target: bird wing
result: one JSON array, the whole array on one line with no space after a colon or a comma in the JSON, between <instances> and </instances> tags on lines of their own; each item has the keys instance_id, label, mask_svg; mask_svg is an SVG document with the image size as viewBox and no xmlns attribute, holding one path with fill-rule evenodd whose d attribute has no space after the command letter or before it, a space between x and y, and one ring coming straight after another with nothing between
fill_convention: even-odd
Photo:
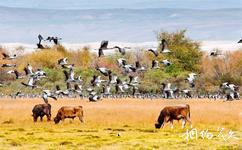
<instances>
[{"instance_id":1,"label":"bird wing","mask_svg":"<svg viewBox=\"0 0 242 150\"><path fill-rule=\"evenodd\" d=\"M151 52L156 56L158 56L158 54L157 50L151 49L147 50Z\"/></svg>"},{"instance_id":2,"label":"bird wing","mask_svg":"<svg viewBox=\"0 0 242 150\"><path fill-rule=\"evenodd\" d=\"M59 85L56 85L56 90L59 90L57 91L61 90Z\"/></svg>"},{"instance_id":3,"label":"bird wing","mask_svg":"<svg viewBox=\"0 0 242 150\"><path fill-rule=\"evenodd\" d=\"M24 71L27 76L29 73L27 68L25 66Z\"/></svg>"},{"instance_id":4,"label":"bird wing","mask_svg":"<svg viewBox=\"0 0 242 150\"><path fill-rule=\"evenodd\" d=\"M53 95L52 95L49 97L53 99L56 100L58 99Z\"/></svg>"},{"instance_id":5,"label":"bird wing","mask_svg":"<svg viewBox=\"0 0 242 150\"><path fill-rule=\"evenodd\" d=\"M65 77L66 82L69 78L69 75L67 71L65 69L63 72L65 76Z\"/></svg>"},{"instance_id":6,"label":"bird wing","mask_svg":"<svg viewBox=\"0 0 242 150\"><path fill-rule=\"evenodd\" d=\"M34 84L34 78L32 77L30 77L28 83L28 85L33 86Z\"/></svg>"},{"instance_id":7,"label":"bird wing","mask_svg":"<svg viewBox=\"0 0 242 150\"><path fill-rule=\"evenodd\" d=\"M63 58L58 60L58 64L59 64L63 63Z\"/></svg>"},{"instance_id":8,"label":"bird wing","mask_svg":"<svg viewBox=\"0 0 242 150\"><path fill-rule=\"evenodd\" d=\"M100 50L101 49L107 49L108 43L109 42L105 40L101 42Z\"/></svg>"},{"instance_id":9,"label":"bird wing","mask_svg":"<svg viewBox=\"0 0 242 150\"><path fill-rule=\"evenodd\" d=\"M68 81L66 84L68 90L72 89L71 88L71 85Z\"/></svg>"},{"instance_id":10,"label":"bird wing","mask_svg":"<svg viewBox=\"0 0 242 150\"><path fill-rule=\"evenodd\" d=\"M45 103L48 104L48 98L47 94L43 94L43 96L42 97Z\"/></svg>"},{"instance_id":11,"label":"bird wing","mask_svg":"<svg viewBox=\"0 0 242 150\"><path fill-rule=\"evenodd\" d=\"M29 66L28 64L27 69L30 74L33 74L32 66L30 65Z\"/></svg>"},{"instance_id":12,"label":"bird wing","mask_svg":"<svg viewBox=\"0 0 242 150\"><path fill-rule=\"evenodd\" d=\"M16 70L14 70L14 72L16 76L17 79L20 75L20 73Z\"/></svg>"},{"instance_id":13,"label":"bird wing","mask_svg":"<svg viewBox=\"0 0 242 150\"><path fill-rule=\"evenodd\" d=\"M44 94L47 94L45 95L50 96L51 95L50 90L43 90Z\"/></svg>"},{"instance_id":14,"label":"bird wing","mask_svg":"<svg viewBox=\"0 0 242 150\"><path fill-rule=\"evenodd\" d=\"M94 74L92 81L91 79L91 83L94 87L96 79L97 78Z\"/></svg>"},{"instance_id":15,"label":"bird wing","mask_svg":"<svg viewBox=\"0 0 242 150\"><path fill-rule=\"evenodd\" d=\"M74 70L72 69L70 69L69 76L70 74L70 79L73 80L74 80L74 75L75 77Z\"/></svg>"},{"instance_id":16,"label":"bird wing","mask_svg":"<svg viewBox=\"0 0 242 150\"><path fill-rule=\"evenodd\" d=\"M154 60L152 62L152 68L156 67L157 66L157 62L158 61Z\"/></svg>"},{"instance_id":17,"label":"bird wing","mask_svg":"<svg viewBox=\"0 0 242 150\"><path fill-rule=\"evenodd\" d=\"M98 55L100 58L103 54L104 55L102 48L101 47L98 51Z\"/></svg>"},{"instance_id":18,"label":"bird wing","mask_svg":"<svg viewBox=\"0 0 242 150\"><path fill-rule=\"evenodd\" d=\"M161 51L165 51L163 50L168 49L168 44L166 40L164 39L162 39L161 46Z\"/></svg>"},{"instance_id":19,"label":"bird wing","mask_svg":"<svg viewBox=\"0 0 242 150\"><path fill-rule=\"evenodd\" d=\"M10 57L9 56L8 54L4 53L1 54L6 58Z\"/></svg>"},{"instance_id":20,"label":"bird wing","mask_svg":"<svg viewBox=\"0 0 242 150\"><path fill-rule=\"evenodd\" d=\"M135 66L136 64L136 68L141 68L140 62L138 61L136 61Z\"/></svg>"},{"instance_id":21,"label":"bird wing","mask_svg":"<svg viewBox=\"0 0 242 150\"><path fill-rule=\"evenodd\" d=\"M40 41L43 40L42 34L41 36L39 33L38 38Z\"/></svg>"},{"instance_id":22,"label":"bird wing","mask_svg":"<svg viewBox=\"0 0 242 150\"><path fill-rule=\"evenodd\" d=\"M133 76L129 76L129 83L131 83L133 81L134 77Z\"/></svg>"}]
</instances>

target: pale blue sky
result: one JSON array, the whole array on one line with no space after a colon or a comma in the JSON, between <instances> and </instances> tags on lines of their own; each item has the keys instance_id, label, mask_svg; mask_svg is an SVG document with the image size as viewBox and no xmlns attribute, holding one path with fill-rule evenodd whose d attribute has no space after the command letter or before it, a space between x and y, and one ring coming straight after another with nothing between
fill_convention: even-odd
<instances>
[{"instance_id":1,"label":"pale blue sky","mask_svg":"<svg viewBox=\"0 0 242 150\"><path fill-rule=\"evenodd\" d=\"M117 8L169 8L178 8L201 9L209 9L232 8L242 8L242 0L124 0L120 1L110 0L4 0L0 1L0 6L15 7L31 8L52 9L94 9Z\"/></svg>"},{"instance_id":2,"label":"pale blue sky","mask_svg":"<svg viewBox=\"0 0 242 150\"><path fill-rule=\"evenodd\" d=\"M44 36L61 36L64 42L88 42L99 41L106 39L113 41L134 42L156 41L156 31L164 30L169 32L187 28L187 35L193 39L198 40L238 40L242 34L242 0L124 0L120 1L110 0L0 0L0 36L0 42L19 42L36 43L38 33ZM130 9L114 9L116 8L132 8ZM216 10L222 8L233 8L229 9ZM176 9L178 8L186 8L184 9ZM77 10L70 10L72 9L79 9Z\"/></svg>"}]
</instances>

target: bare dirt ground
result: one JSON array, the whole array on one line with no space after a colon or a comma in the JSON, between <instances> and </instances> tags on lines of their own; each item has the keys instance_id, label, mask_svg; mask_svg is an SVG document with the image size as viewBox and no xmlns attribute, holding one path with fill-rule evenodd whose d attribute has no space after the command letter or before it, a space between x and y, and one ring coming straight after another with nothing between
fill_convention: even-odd
<instances>
[{"instance_id":1,"label":"bare dirt ground","mask_svg":"<svg viewBox=\"0 0 242 150\"><path fill-rule=\"evenodd\" d=\"M68 148L75 149L178 149L205 149L209 148L214 149L241 149L242 141L242 101L223 102L222 100L181 100L152 100L122 99L118 100L114 99L104 100L99 102L93 103L86 100L72 99L61 99L57 101L49 100L52 107L52 118L54 117L61 106L82 105L84 109L84 115L85 123L81 124L78 119L72 120L67 119L56 126L53 121L47 122L45 117L43 122L34 123L32 120L32 109L35 104L43 103L42 99L0 99L0 149L8 149L12 147L16 149L64 149ZM173 130L168 123L164 128L159 130L154 128L154 124L158 116L161 109L166 106L175 105L180 105L184 104L189 104L191 109L191 117L193 125L193 129L196 129L198 133L198 138L186 140L184 136L188 128L189 132L193 130L186 125L186 129L181 129L181 122L175 122ZM219 128L224 128L223 132L224 138L219 133ZM199 133L208 130L203 138ZM229 139L229 131L235 132ZM206 137L213 134L211 139Z\"/></svg>"}]
</instances>

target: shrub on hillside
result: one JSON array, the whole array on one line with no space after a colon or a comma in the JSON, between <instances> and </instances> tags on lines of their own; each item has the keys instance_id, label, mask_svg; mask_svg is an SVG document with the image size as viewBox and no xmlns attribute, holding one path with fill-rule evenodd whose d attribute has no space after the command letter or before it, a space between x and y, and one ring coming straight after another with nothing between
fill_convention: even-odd
<instances>
[{"instance_id":1,"label":"shrub on hillside","mask_svg":"<svg viewBox=\"0 0 242 150\"><path fill-rule=\"evenodd\" d=\"M197 42L192 40L185 36L186 30L182 30L175 32L171 33L167 32L159 32L157 36L158 41L161 42L162 39L165 39L168 43L169 48L172 52L168 55L164 57L166 58L172 62L175 62L177 66L179 66L180 67L176 69L178 69L186 71L199 71L201 58L202 58L202 53L200 48L200 44ZM160 46L159 49L161 48Z\"/></svg>"},{"instance_id":2,"label":"shrub on hillside","mask_svg":"<svg viewBox=\"0 0 242 150\"><path fill-rule=\"evenodd\" d=\"M25 55L19 58L18 59L17 61L18 67L20 70L24 69L24 68L28 63L32 65L35 68L57 68L57 60L63 57L64 57L62 53L57 51L53 50L46 49L46 50L37 51L30 54Z\"/></svg>"}]
</instances>

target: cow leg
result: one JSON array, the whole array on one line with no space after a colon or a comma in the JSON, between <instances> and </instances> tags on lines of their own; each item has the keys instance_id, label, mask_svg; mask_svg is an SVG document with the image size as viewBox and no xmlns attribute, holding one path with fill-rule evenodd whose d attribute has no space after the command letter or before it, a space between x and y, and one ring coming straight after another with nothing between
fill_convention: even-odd
<instances>
[{"instance_id":1,"label":"cow leg","mask_svg":"<svg viewBox=\"0 0 242 150\"><path fill-rule=\"evenodd\" d=\"M43 116L40 116L41 123L43 120Z\"/></svg>"},{"instance_id":2,"label":"cow leg","mask_svg":"<svg viewBox=\"0 0 242 150\"><path fill-rule=\"evenodd\" d=\"M170 120L171 129L175 128L174 127L173 124L173 120Z\"/></svg>"},{"instance_id":3,"label":"cow leg","mask_svg":"<svg viewBox=\"0 0 242 150\"><path fill-rule=\"evenodd\" d=\"M63 123L65 119L65 117L62 117L61 120Z\"/></svg>"},{"instance_id":4,"label":"cow leg","mask_svg":"<svg viewBox=\"0 0 242 150\"><path fill-rule=\"evenodd\" d=\"M182 129L185 127L186 123L186 119L184 119L186 118L182 119Z\"/></svg>"},{"instance_id":5,"label":"cow leg","mask_svg":"<svg viewBox=\"0 0 242 150\"><path fill-rule=\"evenodd\" d=\"M79 120L83 123L84 123L84 121L82 116L79 116Z\"/></svg>"},{"instance_id":6,"label":"cow leg","mask_svg":"<svg viewBox=\"0 0 242 150\"><path fill-rule=\"evenodd\" d=\"M37 118L38 118L34 113L33 118L34 122L37 122Z\"/></svg>"},{"instance_id":7,"label":"cow leg","mask_svg":"<svg viewBox=\"0 0 242 150\"><path fill-rule=\"evenodd\" d=\"M169 117L165 117L163 122L161 126L161 128L163 128L165 123L169 122L170 118Z\"/></svg>"},{"instance_id":8,"label":"cow leg","mask_svg":"<svg viewBox=\"0 0 242 150\"><path fill-rule=\"evenodd\" d=\"M189 123L191 129L192 127L192 123L190 119L191 118L187 118L186 119Z\"/></svg>"},{"instance_id":9,"label":"cow leg","mask_svg":"<svg viewBox=\"0 0 242 150\"><path fill-rule=\"evenodd\" d=\"M51 121L51 115L46 115L47 117L47 121Z\"/></svg>"}]
</instances>

